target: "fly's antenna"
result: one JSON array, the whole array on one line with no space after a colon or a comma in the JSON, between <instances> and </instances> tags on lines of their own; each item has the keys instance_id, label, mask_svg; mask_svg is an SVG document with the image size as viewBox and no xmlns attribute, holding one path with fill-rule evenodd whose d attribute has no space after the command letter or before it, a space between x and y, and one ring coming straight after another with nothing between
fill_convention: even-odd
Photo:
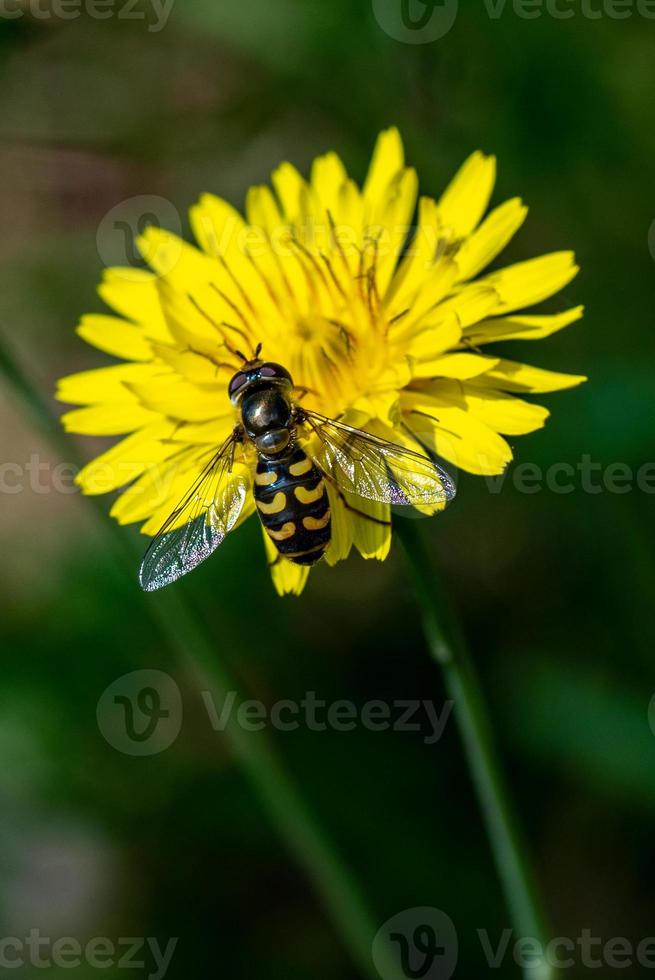
<instances>
[{"instance_id":1,"label":"fly's antenna","mask_svg":"<svg viewBox=\"0 0 655 980\"><path fill-rule=\"evenodd\" d=\"M221 329L221 326L231 327L231 325L224 322L220 325L216 323L213 319L203 308L191 293L187 292L187 298L196 310L217 332L221 339L221 345L225 347L233 357L239 356L245 363L248 360L240 351L232 347L230 343L226 340L224 333Z\"/></svg>"},{"instance_id":2,"label":"fly's antenna","mask_svg":"<svg viewBox=\"0 0 655 980\"><path fill-rule=\"evenodd\" d=\"M233 353L240 358L246 364L257 360L261 351L262 345L260 342L253 350L253 356L249 358L242 351L238 349L234 349Z\"/></svg>"}]
</instances>

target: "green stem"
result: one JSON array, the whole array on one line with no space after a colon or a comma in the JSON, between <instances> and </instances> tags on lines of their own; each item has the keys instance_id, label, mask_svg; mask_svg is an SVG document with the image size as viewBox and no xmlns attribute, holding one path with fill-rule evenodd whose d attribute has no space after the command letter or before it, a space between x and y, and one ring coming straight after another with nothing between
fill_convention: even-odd
<instances>
[{"instance_id":1,"label":"green stem","mask_svg":"<svg viewBox=\"0 0 655 980\"><path fill-rule=\"evenodd\" d=\"M449 694L455 705L455 712L472 778L483 814L496 864L515 931L519 937L530 937L538 940L544 949L548 937L535 883L499 763L482 690L461 629L444 592L417 522L405 519L396 522L394 529L402 541L422 615L424 632L432 656L442 669ZM544 958L525 970L525 976L535 980L550 980L555 972Z\"/></svg>"},{"instance_id":2,"label":"green stem","mask_svg":"<svg viewBox=\"0 0 655 980\"><path fill-rule=\"evenodd\" d=\"M264 733L247 733L238 723L238 710L233 710L224 731L235 755L289 851L311 882L317 895L363 976L375 980L380 980L371 957L371 944L378 927L348 869L282 766ZM142 595L144 610L187 668L191 668L203 690L210 692L216 704L222 703L228 692L235 692L237 706L241 699L234 680L219 658L219 654L173 587L163 594ZM4 340L0 336L0 370L32 419L67 460L79 464L73 443L62 431L53 409L31 380ZM134 579L138 560L125 534L107 518L96 498L87 498L101 516L109 553ZM391 980L402 980L391 958L384 975Z\"/></svg>"},{"instance_id":3,"label":"green stem","mask_svg":"<svg viewBox=\"0 0 655 980\"><path fill-rule=\"evenodd\" d=\"M297 789L284 771L269 742L261 733L249 733L237 723L236 705L224 730L232 749L287 847L307 875L363 976L380 980L371 960L371 946L377 927L349 871L317 823ZM217 705L223 703L228 693L236 691L234 679L220 662L216 650L202 633L177 594L171 589L168 595L156 594L147 597L152 611L168 638L173 640L179 657L194 669L199 681ZM394 966L390 963L388 976L393 977Z\"/></svg>"}]
</instances>

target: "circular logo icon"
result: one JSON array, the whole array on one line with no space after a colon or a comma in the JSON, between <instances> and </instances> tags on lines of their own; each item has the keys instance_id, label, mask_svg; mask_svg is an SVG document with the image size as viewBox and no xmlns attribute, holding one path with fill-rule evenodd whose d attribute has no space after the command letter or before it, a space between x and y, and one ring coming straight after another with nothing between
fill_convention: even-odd
<instances>
[{"instance_id":1,"label":"circular logo icon","mask_svg":"<svg viewBox=\"0 0 655 980\"><path fill-rule=\"evenodd\" d=\"M390 37L402 43L413 44L424 44L433 42L446 35L454 24L458 11L458 0L372 0L373 13L379 25Z\"/></svg>"},{"instance_id":2,"label":"circular logo icon","mask_svg":"<svg viewBox=\"0 0 655 980\"><path fill-rule=\"evenodd\" d=\"M375 967L383 980L397 980L404 977L414 980L450 980L456 967L458 955L458 940L454 924L448 915L439 909L428 907L417 907L400 912L388 920L378 932L373 942L372 956Z\"/></svg>"},{"instance_id":3,"label":"circular logo icon","mask_svg":"<svg viewBox=\"0 0 655 980\"><path fill-rule=\"evenodd\" d=\"M165 229L167 233L158 244L157 257L160 274L167 274L179 260L183 244L181 240L181 223L179 213L171 202L162 197L154 195L139 195L127 199L114 206L104 217L98 227L96 238L97 249L102 262L106 267L142 267L143 261L137 243L138 238L150 227Z\"/></svg>"},{"instance_id":4,"label":"circular logo icon","mask_svg":"<svg viewBox=\"0 0 655 980\"><path fill-rule=\"evenodd\" d=\"M171 746L180 732L183 715L182 701L179 688L169 675L159 670L138 670L122 676L107 687L98 701L96 715L98 726L106 741L121 753L134 756L147 756L159 753Z\"/></svg>"}]
</instances>

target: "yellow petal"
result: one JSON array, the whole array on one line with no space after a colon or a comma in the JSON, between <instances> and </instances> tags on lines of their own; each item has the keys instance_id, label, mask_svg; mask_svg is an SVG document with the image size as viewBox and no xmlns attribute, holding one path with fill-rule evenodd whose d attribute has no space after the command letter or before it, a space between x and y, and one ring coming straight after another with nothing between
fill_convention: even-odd
<instances>
[{"instance_id":1,"label":"yellow petal","mask_svg":"<svg viewBox=\"0 0 655 980\"><path fill-rule=\"evenodd\" d=\"M251 187L248 192L246 199L246 212L247 220L250 225L257 226L263 229L270 235L277 233L281 226L286 225L274 196L269 187L263 185Z\"/></svg>"},{"instance_id":2,"label":"yellow petal","mask_svg":"<svg viewBox=\"0 0 655 980\"><path fill-rule=\"evenodd\" d=\"M203 194L199 202L190 209L189 216L191 226L194 236L205 253L211 256L217 257L228 254L244 228L245 223L238 211L227 202L211 194Z\"/></svg>"},{"instance_id":3,"label":"yellow petal","mask_svg":"<svg viewBox=\"0 0 655 980\"><path fill-rule=\"evenodd\" d=\"M127 268L109 268L105 270L102 281L98 288L98 292L102 299L113 309L136 323L141 323L147 336L162 340L171 340L160 304L157 288L157 277L145 270Z\"/></svg>"},{"instance_id":4,"label":"yellow petal","mask_svg":"<svg viewBox=\"0 0 655 980\"><path fill-rule=\"evenodd\" d=\"M157 284L172 340L167 346L177 346L183 351L189 349L224 362L232 361L235 367L239 362L238 357L230 352L225 344L235 340L248 350L253 345L243 323L233 324L235 316L223 297L208 283L195 283L193 291L189 292L178 289L172 282L162 278Z\"/></svg>"},{"instance_id":5,"label":"yellow petal","mask_svg":"<svg viewBox=\"0 0 655 980\"><path fill-rule=\"evenodd\" d=\"M294 166L285 161L272 173L272 182L281 206L285 221L291 224L301 224L306 220L309 197L309 188L305 180Z\"/></svg>"},{"instance_id":6,"label":"yellow petal","mask_svg":"<svg viewBox=\"0 0 655 980\"><path fill-rule=\"evenodd\" d=\"M495 289L486 282L478 282L462 286L456 294L440 305L438 314L454 313L457 317L460 326L464 329L472 324L489 315L497 306L499 297Z\"/></svg>"},{"instance_id":7,"label":"yellow petal","mask_svg":"<svg viewBox=\"0 0 655 980\"><path fill-rule=\"evenodd\" d=\"M415 170L409 168L396 175L387 188L384 199L371 212L368 217L369 225L368 234L376 243L376 256L375 269L377 288L380 295L385 295L401 253L406 243L411 226L411 221L415 208L418 189L418 179Z\"/></svg>"},{"instance_id":8,"label":"yellow petal","mask_svg":"<svg viewBox=\"0 0 655 980\"><path fill-rule=\"evenodd\" d=\"M137 244L145 259L158 274L156 286L171 334L183 346L194 346L196 340L201 343L203 338L216 348L224 339L226 321L234 324L238 317L231 299L225 297L221 279L227 276L225 270L212 258L170 233L158 228L150 227L137 239ZM236 322L237 330L242 329L243 323Z\"/></svg>"},{"instance_id":9,"label":"yellow petal","mask_svg":"<svg viewBox=\"0 0 655 980\"><path fill-rule=\"evenodd\" d=\"M211 275L212 267L208 258L203 253L174 234L162 228L150 226L136 240L137 247L145 260L159 276L164 276L179 284L181 289L190 290L197 281L204 282Z\"/></svg>"},{"instance_id":10,"label":"yellow petal","mask_svg":"<svg viewBox=\"0 0 655 980\"><path fill-rule=\"evenodd\" d=\"M326 563L331 566L348 557L353 543L353 521L351 515L345 507L342 499L333 484L326 480L326 487L329 499L331 512L331 539L325 555Z\"/></svg>"},{"instance_id":11,"label":"yellow petal","mask_svg":"<svg viewBox=\"0 0 655 980\"><path fill-rule=\"evenodd\" d=\"M440 235L440 222L436 202L428 197L421 197L419 203L418 220L414 236L409 244L388 288L385 298L385 302L390 318L410 305L419 289L432 274L435 267L441 263L450 262L443 254Z\"/></svg>"},{"instance_id":12,"label":"yellow petal","mask_svg":"<svg viewBox=\"0 0 655 980\"><path fill-rule=\"evenodd\" d=\"M76 482L85 494L93 495L106 493L133 481L151 465L161 462L179 451L179 447L166 441L175 427L170 422L160 420L128 436L103 454L85 466L76 477Z\"/></svg>"},{"instance_id":13,"label":"yellow petal","mask_svg":"<svg viewBox=\"0 0 655 980\"><path fill-rule=\"evenodd\" d=\"M229 414L208 421L196 423L179 423L171 438L177 442L189 445L213 445L217 447L223 443L233 429L235 424L234 414L231 410Z\"/></svg>"},{"instance_id":14,"label":"yellow petal","mask_svg":"<svg viewBox=\"0 0 655 980\"><path fill-rule=\"evenodd\" d=\"M498 294L489 286L476 283L464 286L454 295L435 306L428 307L429 297L423 289L407 317L406 325L403 329L407 333L414 324L421 326L426 323L440 323L445 320L455 318L459 328L464 328L488 315L498 304ZM449 277L453 282L456 267L452 266L453 271ZM404 321L400 321L401 327Z\"/></svg>"},{"instance_id":15,"label":"yellow petal","mask_svg":"<svg viewBox=\"0 0 655 980\"><path fill-rule=\"evenodd\" d=\"M562 329L580 319L584 312L584 307L580 305L559 314L549 315L517 315L509 317L492 318L472 325L463 331L463 339L475 345L506 340L535 340L542 339Z\"/></svg>"},{"instance_id":16,"label":"yellow petal","mask_svg":"<svg viewBox=\"0 0 655 980\"><path fill-rule=\"evenodd\" d=\"M481 270L490 264L493 260L505 247L525 220L528 211L519 198L515 198L494 209L486 218L479 227L462 245L455 256L459 272L459 279L471 279Z\"/></svg>"},{"instance_id":17,"label":"yellow petal","mask_svg":"<svg viewBox=\"0 0 655 980\"><path fill-rule=\"evenodd\" d=\"M338 213L339 195L342 187L348 179L348 175L338 155L332 152L315 159L312 166L311 175L311 185L323 209L330 212L335 221L342 220Z\"/></svg>"},{"instance_id":18,"label":"yellow petal","mask_svg":"<svg viewBox=\"0 0 655 980\"><path fill-rule=\"evenodd\" d=\"M579 270L575 264L573 252L562 251L519 263L498 271L480 281L495 288L499 296L499 302L493 312L497 314L503 314L518 308L535 304L551 296L560 290L573 279Z\"/></svg>"},{"instance_id":19,"label":"yellow petal","mask_svg":"<svg viewBox=\"0 0 655 980\"><path fill-rule=\"evenodd\" d=\"M158 419L158 414L143 408L135 399L134 402L105 403L71 411L62 415L60 420L66 431L80 434L101 436L112 435L120 435L132 432Z\"/></svg>"},{"instance_id":20,"label":"yellow petal","mask_svg":"<svg viewBox=\"0 0 655 980\"><path fill-rule=\"evenodd\" d=\"M284 317L285 303L291 298L291 315L298 312L299 303L302 311L307 307L307 284L297 252L291 243L291 231L289 223L283 216L272 192L267 186L250 187L246 200L246 211L249 223L256 229L261 229L265 236L255 252L250 252L253 262L275 305Z\"/></svg>"},{"instance_id":21,"label":"yellow petal","mask_svg":"<svg viewBox=\"0 0 655 980\"><path fill-rule=\"evenodd\" d=\"M401 137L396 127L392 127L379 134L363 189L364 198L370 205L375 206L384 196L390 182L404 167L404 151Z\"/></svg>"},{"instance_id":22,"label":"yellow petal","mask_svg":"<svg viewBox=\"0 0 655 980\"><path fill-rule=\"evenodd\" d=\"M194 452L177 448L171 458L151 465L143 474L121 493L112 506L110 513L120 524L128 524L139 521L144 521L162 508L170 514L184 497L200 474L208 458L206 449Z\"/></svg>"},{"instance_id":23,"label":"yellow petal","mask_svg":"<svg viewBox=\"0 0 655 980\"><path fill-rule=\"evenodd\" d=\"M391 543L391 522L389 505L354 496L349 494L347 498L349 503L357 512L350 511L353 528L353 543L363 557L384 560L388 555ZM369 517L359 516L361 512Z\"/></svg>"},{"instance_id":24,"label":"yellow petal","mask_svg":"<svg viewBox=\"0 0 655 980\"><path fill-rule=\"evenodd\" d=\"M81 372L59 379L56 396L59 401L75 404L96 404L102 402L120 403L121 402L134 403L134 396L126 386L131 383L144 382L161 372L161 367L150 364L123 364Z\"/></svg>"},{"instance_id":25,"label":"yellow petal","mask_svg":"<svg viewBox=\"0 0 655 980\"><path fill-rule=\"evenodd\" d=\"M148 361L152 359L152 348L142 329L120 318L96 314L88 314L83 317L76 329L78 335L88 343L109 354L126 360L139 361Z\"/></svg>"},{"instance_id":26,"label":"yellow petal","mask_svg":"<svg viewBox=\"0 0 655 980\"><path fill-rule=\"evenodd\" d=\"M468 353L452 353L434 359L425 364L421 364L418 372L419 376L423 375L426 369L430 370L430 376L452 378L464 380L473 378L490 370L498 363L499 359Z\"/></svg>"},{"instance_id":27,"label":"yellow petal","mask_svg":"<svg viewBox=\"0 0 655 980\"><path fill-rule=\"evenodd\" d=\"M426 324L405 340L404 351L417 362L412 365L414 373L421 370L423 362L427 363L444 352L457 346L461 338L461 328L455 315L451 314L442 322L435 325Z\"/></svg>"},{"instance_id":28,"label":"yellow petal","mask_svg":"<svg viewBox=\"0 0 655 980\"><path fill-rule=\"evenodd\" d=\"M229 362L222 360L226 355L213 345L208 345L213 348L211 353L189 349L183 349L154 343L153 348L154 353L169 365L178 374L197 385L211 385L222 386L225 391L230 379L235 370L234 365Z\"/></svg>"},{"instance_id":29,"label":"yellow petal","mask_svg":"<svg viewBox=\"0 0 655 980\"><path fill-rule=\"evenodd\" d=\"M443 310L438 306L451 289L456 279L457 273L457 265L448 259L443 259L435 264L421 280L413 296L402 290L393 299L389 306L388 316L399 316L397 334L406 335L416 324L420 324L425 317L436 318L438 323L448 315L448 310ZM414 274L414 281L418 280L418 275Z\"/></svg>"},{"instance_id":30,"label":"yellow petal","mask_svg":"<svg viewBox=\"0 0 655 980\"><path fill-rule=\"evenodd\" d=\"M489 388L478 386L476 382L462 384L447 380L438 380L425 387L426 392L468 411L479 420L503 435L522 435L543 427L550 413L546 408L525 401L507 393Z\"/></svg>"},{"instance_id":31,"label":"yellow petal","mask_svg":"<svg viewBox=\"0 0 655 980\"><path fill-rule=\"evenodd\" d=\"M501 359L496 367L486 374L479 377L475 383L508 391L544 393L573 387L587 380L586 376L580 376L549 371L520 363Z\"/></svg>"},{"instance_id":32,"label":"yellow petal","mask_svg":"<svg viewBox=\"0 0 655 980\"><path fill-rule=\"evenodd\" d=\"M356 245L361 247L361 232L364 222L364 198L354 180L348 179L340 188L336 212L333 216L336 226L336 231L340 240L344 241L347 255L358 260Z\"/></svg>"},{"instance_id":33,"label":"yellow petal","mask_svg":"<svg viewBox=\"0 0 655 980\"><path fill-rule=\"evenodd\" d=\"M265 284L249 257L251 252L256 260L262 250L269 252L268 240L262 229L250 228L239 213L223 199L205 193L190 211L190 219L194 235L205 252L221 261L211 268L211 282L234 304L229 319L238 318L238 327L243 327L243 316L267 320L277 316L279 312L273 303Z\"/></svg>"},{"instance_id":34,"label":"yellow petal","mask_svg":"<svg viewBox=\"0 0 655 980\"><path fill-rule=\"evenodd\" d=\"M438 202L438 209L442 224L450 239L456 241L469 235L480 221L486 209L495 183L496 165L495 157L488 157L476 150L465 162L455 176Z\"/></svg>"},{"instance_id":35,"label":"yellow petal","mask_svg":"<svg viewBox=\"0 0 655 980\"><path fill-rule=\"evenodd\" d=\"M229 402L225 391L222 387L209 388L200 388L171 373L165 376L151 379L146 382L130 384L130 390L134 392L145 407L183 421L196 422L212 419L218 416L224 416L229 407Z\"/></svg>"},{"instance_id":36,"label":"yellow petal","mask_svg":"<svg viewBox=\"0 0 655 980\"><path fill-rule=\"evenodd\" d=\"M512 457L511 448L501 436L469 411L452 405L449 400L419 392L409 391L401 397L406 425L427 449L448 461L458 468L481 475L492 475L502 472Z\"/></svg>"},{"instance_id":37,"label":"yellow petal","mask_svg":"<svg viewBox=\"0 0 655 980\"><path fill-rule=\"evenodd\" d=\"M300 595L304 588L310 572L310 567L298 565L281 557L267 535L262 528L265 545L267 559L273 583L278 595L283 596L289 594Z\"/></svg>"},{"instance_id":38,"label":"yellow petal","mask_svg":"<svg viewBox=\"0 0 655 980\"><path fill-rule=\"evenodd\" d=\"M182 347L212 347L214 351L224 342L226 333L235 332L238 337L242 337L250 325L239 317L244 315L243 308L236 310L233 298L225 295L225 280L228 276L227 271L212 258L173 235L161 229L150 227L138 238L137 245L148 262L159 274L157 289L172 336ZM245 335L245 345L247 349L251 346L251 336Z\"/></svg>"}]
</instances>

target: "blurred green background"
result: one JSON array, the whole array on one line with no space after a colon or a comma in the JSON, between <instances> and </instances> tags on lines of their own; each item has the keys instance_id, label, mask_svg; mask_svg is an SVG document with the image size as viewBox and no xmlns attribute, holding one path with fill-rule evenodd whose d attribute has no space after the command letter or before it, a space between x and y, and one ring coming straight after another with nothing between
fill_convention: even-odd
<instances>
[{"instance_id":1,"label":"blurred green background","mask_svg":"<svg viewBox=\"0 0 655 980\"><path fill-rule=\"evenodd\" d=\"M528 221L502 258L505 263L562 248L575 248L583 271L549 308L586 304L585 320L540 344L507 346L508 356L590 377L582 388L538 399L554 412L544 431L514 441L515 465L594 462L599 493L586 492L579 476L571 493L520 493L509 476L495 494L481 477L461 476L458 501L439 521L423 525L461 617L489 698L497 737L556 935L577 938L584 927L606 940L623 935L635 943L654 932L655 739L647 718L654 682L653 467L649 488L612 492L601 484L606 468L618 461L636 472L653 458L655 246L654 128L655 22L640 15L590 18L574 3L571 19L520 17L509 2L495 19L479 0L462 2L451 31L431 44L401 44L382 29L369 0L178 0L161 31L149 3L134 9L145 19L43 16L47 4L0 23L0 216L1 337L50 406L56 377L110 362L72 332L80 313L103 310L94 290L102 267L95 232L113 205L137 195L156 194L172 202L186 231L186 210L204 190L241 204L248 185L264 181L278 161L290 159L305 171L316 154L335 148L361 181L378 130L397 123L425 193L437 195L465 157L477 147L499 156L496 203L518 194L531 206ZM118 563L106 498L98 511L80 495L52 490L53 465L94 455L107 441L80 438L68 453L47 434L3 380L1 449L3 484L0 515L2 646L0 729L0 936L125 936L180 937L168 977L360 978L360 974L221 735L211 729L196 676L154 627L129 565ZM476 930L487 929L495 944L509 921L452 717L437 745L424 744L424 732L264 732L279 757L353 872L378 924L405 908L436 905L453 919L459 935L458 977L488 975ZM301 599L278 600L269 584L257 522L248 522L211 562L177 587L245 694L270 704L313 691L323 700L431 699L441 712L447 692L426 651L399 547L383 565L354 558L334 569L318 568ZM146 758L122 754L104 738L96 721L96 704L108 684L142 668L164 670L181 689L185 723L171 748ZM38 484L11 491L29 459L45 466ZM519 976L509 955L495 976ZM139 532L125 528L118 535L139 548ZM94 977L99 971L83 966L66 974ZM29 965L14 975L43 975Z\"/></svg>"}]
</instances>

